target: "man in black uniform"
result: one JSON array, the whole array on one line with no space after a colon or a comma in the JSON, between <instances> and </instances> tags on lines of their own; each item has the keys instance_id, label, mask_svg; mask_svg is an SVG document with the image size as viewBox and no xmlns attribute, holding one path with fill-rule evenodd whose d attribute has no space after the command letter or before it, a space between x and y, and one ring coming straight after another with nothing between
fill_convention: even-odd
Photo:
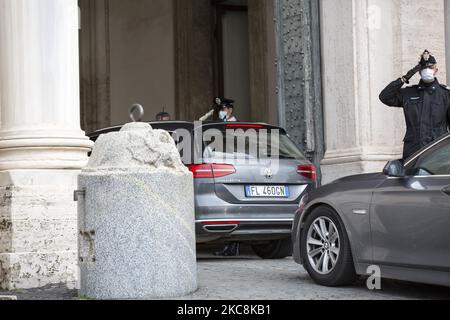
<instances>
[{"instance_id":1,"label":"man in black uniform","mask_svg":"<svg viewBox=\"0 0 450 320\"><path fill-rule=\"evenodd\" d=\"M450 119L450 88L445 85L441 85L435 77L438 71L436 59L426 50L421 57L419 64L402 77L387 86L380 95L380 100L385 104L391 107L396 107L403 108L405 116L407 128L407 132L404 141L404 150L403 159L405 160L425 146L437 139L449 131ZM410 87L402 88L405 83L409 85L409 80L420 71L421 79L420 84Z\"/></svg>"}]
</instances>

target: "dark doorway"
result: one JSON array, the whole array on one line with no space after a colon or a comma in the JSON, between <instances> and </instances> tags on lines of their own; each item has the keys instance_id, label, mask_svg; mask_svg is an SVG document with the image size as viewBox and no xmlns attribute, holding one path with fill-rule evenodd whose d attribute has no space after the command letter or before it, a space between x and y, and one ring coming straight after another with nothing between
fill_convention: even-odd
<instances>
[{"instance_id":1,"label":"dark doorway","mask_svg":"<svg viewBox=\"0 0 450 320\"><path fill-rule=\"evenodd\" d=\"M274 23L272 18L274 9L271 1L258 0L174 0L175 28L176 110L177 119L198 119L211 109L211 105L214 97L221 95L236 100L235 112L239 120L277 123L276 77Z\"/></svg>"},{"instance_id":2,"label":"dark doorway","mask_svg":"<svg viewBox=\"0 0 450 320\"><path fill-rule=\"evenodd\" d=\"M247 0L221 0L212 2L216 9L215 30L215 58L216 62L215 71L215 79L219 95L236 100L235 111L237 118L241 121L248 121L252 120L251 109L250 68L249 20Z\"/></svg>"}]
</instances>

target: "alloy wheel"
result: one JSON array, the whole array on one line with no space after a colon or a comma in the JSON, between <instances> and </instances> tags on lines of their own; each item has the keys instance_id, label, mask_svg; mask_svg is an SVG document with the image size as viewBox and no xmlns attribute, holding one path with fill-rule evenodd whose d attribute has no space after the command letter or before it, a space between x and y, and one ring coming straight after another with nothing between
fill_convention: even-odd
<instances>
[{"instance_id":1,"label":"alloy wheel","mask_svg":"<svg viewBox=\"0 0 450 320\"><path fill-rule=\"evenodd\" d=\"M322 275L328 275L334 270L339 259L340 253L340 239L339 232L333 221L326 217L318 217L311 225L308 231L307 240L307 254L310 264L314 271Z\"/></svg>"}]
</instances>

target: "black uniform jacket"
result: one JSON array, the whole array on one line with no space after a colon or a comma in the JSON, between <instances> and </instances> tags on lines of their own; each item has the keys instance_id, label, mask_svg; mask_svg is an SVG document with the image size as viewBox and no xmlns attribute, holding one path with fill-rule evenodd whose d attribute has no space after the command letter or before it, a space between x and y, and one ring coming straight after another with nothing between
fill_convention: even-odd
<instances>
[{"instance_id":1,"label":"black uniform jacket","mask_svg":"<svg viewBox=\"0 0 450 320\"><path fill-rule=\"evenodd\" d=\"M403 88L403 81L398 79L387 86L380 95L380 100L385 104L391 107L396 107L403 108L405 116L407 128L407 132L404 141L404 159L408 158L423 147L449 132L450 118L450 88L444 85L440 85L437 79L431 84L426 84L421 81L419 84L411 87Z\"/></svg>"}]
</instances>

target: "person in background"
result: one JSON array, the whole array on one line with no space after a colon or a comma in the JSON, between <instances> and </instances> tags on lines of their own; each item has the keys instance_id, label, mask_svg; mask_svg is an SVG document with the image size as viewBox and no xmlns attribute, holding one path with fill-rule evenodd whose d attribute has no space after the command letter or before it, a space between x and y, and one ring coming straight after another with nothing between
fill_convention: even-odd
<instances>
[{"instance_id":1,"label":"person in background","mask_svg":"<svg viewBox=\"0 0 450 320\"><path fill-rule=\"evenodd\" d=\"M235 101L228 98L216 97L213 102L212 109L198 120L203 121L208 121L231 122L237 122L236 118L233 114L234 109L234 105L233 105ZM237 256L239 255L240 245L239 243L234 242L226 244L224 248L220 251L215 253L216 256L222 256L226 257Z\"/></svg>"},{"instance_id":2,"label":"person in background","mask_svg":"<svg viewBox=\"0 0 450 320\"><path fill-rule=\"evenodd\" d=\"M163 112L158 113L156 116L156 121L171 121L171 115L168 113L163 111Z\"/></svg>"},{"instance_id":3,"label":"person in background","mask_svg":"<svg viewBox=\"0 0 450 320\"><path fill-rule=\"evenodd\" d=\"M225 247L220 251L215 253L216 256L231 257L240 255L240 243L236 242L232 242L225 245Z\"/></svg>"},{"instance_id":4,"label":"person in background","mask_svg":"<svg viewBox=\"0 0 450 320\"><path fill-rule=\"evenodd\" d=\"M229 99L220 97L216 97L213 102L213 105L211 106L211 110L199 119L199 121L226 121L229 117L229 113L231 108L231 116L233 111L233 106L234 100ZM233 117L231 117L231 121L233 121Z\"/></svg>"},{"instance_id":5,"label":"person in background","mask_svg":"<svg viewBox=\"0 0 450 320\"><path fill-rule=\"evenodd\" d=\"M210 108L212 109L198 120L203 122L206 121L215 121L219 119L219 114L222 108L222 99L218 97L213 100L213 104Z\"/></svg>"},{"instance_id":6,"label":"person in background","mask_svg":"<svg viewBox=\"0 0 450 320\"><path fill-rule=\"evenodd\" d=\"M228 122L238 122L237 118L233 115L234 111L234 101L230 99L223 99L221 102L222 109L219 112L219 117L221 121ZM226 256L224 257L239 256L240 254L240 243L236 242L232 242L225 245L222 251L214 253L217 256Z\"/></svg>"},{"instance_id":7,"label":"person in background","mask_svg":"<svg viewBox=\"0 0 450 320\"><path fill-rule=\"evenodd\" d=\"M223 103L223 108L221 112L220 113L220 119L224 121L225 122L238 122L238 120L234 115L234 101L232 100L227 100L227 101Z\"/></svg>"}]
</instances>

